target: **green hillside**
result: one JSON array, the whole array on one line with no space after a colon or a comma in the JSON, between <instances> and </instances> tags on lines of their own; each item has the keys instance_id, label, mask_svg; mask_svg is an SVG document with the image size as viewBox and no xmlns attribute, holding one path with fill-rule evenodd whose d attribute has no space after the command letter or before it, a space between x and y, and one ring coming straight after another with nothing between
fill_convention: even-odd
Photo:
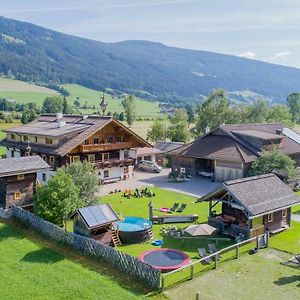
<instances>
[{"instance_id":1,"label":"green hillside","mask_svg":"<svg viewBox=\"0 0 300 300\"><path fill-rule=\"evenodd\" d=\"M15 100L20 103L33 102L37 103L37 104L41 105L44 99L49 96L58 95L56 91L47 88L32 84L22 81L12 79L2 78L0 76L0 98L5 98Z\"/></svg>"},{"instance_id":2,"label":"green hillside","mask_svg":"<svg viewBox=\"0 0 300 300\"><path fill-rule=\"evenodd\" d=\"M75 84L66 84L62 85L71 95L66 98L68 98L69 104L73 105L74 100L79 97L80 102L81 106L86 102L88 106L95 106L95 109L87 109L85 110L81 109L82 112L88 113L92 113L99 109L100 97L102 97L102 92L91 89ZM154 102L147 101L136 98L136 112L137 116L142 117L154 117L159 115L159 110L158 103ZM123 111L122 103L122 99L116 99L118 98L113 99L111 95L105 93L105 100L108 104L107 112L117 112L119 113Z\"/></svg>"}]
</instances>

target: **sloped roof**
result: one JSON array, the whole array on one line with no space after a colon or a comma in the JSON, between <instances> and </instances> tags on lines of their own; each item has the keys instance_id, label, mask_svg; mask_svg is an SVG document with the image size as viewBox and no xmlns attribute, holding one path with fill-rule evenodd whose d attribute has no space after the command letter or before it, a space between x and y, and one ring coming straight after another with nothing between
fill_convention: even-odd
<instances>
[{"instance_id":1,"label":"sloped roof","mask_svg":"<svg viewBox=\"0 0 300 300\"><path fill-rule=\"evenodd\" d=\"M210 199L213 199L225 191L229 192L232 197L249 212L250 216L253 217L266 214L274 211L283 209L300 203L300 197L294 193L292 189L283 182L274 174L265 174L267 175L256 176L235 180L224 182L222 187L200 198L199 201L206 201Z\"/></svg>"},{"instance_id":2,"label":"sloped roof","mask_svg":"<svg viewBox=\"0 0 300 300\"><path fill-rule=\"evenodd\" d=\"M110 223L115 222L120 220L118 216L109 204L105 203L99 205L86 207L78 209L77 211L80 215L86 224L89 229L91 229Z\"/></svg>"},{"instance_id":3,"label":"sloped roof","mask_svg":"<svg viewBox=\"0 0 300 300\"><path fill-rule=\"evenodd\" d=\"M184 145L184 143L176 142L169 142L159 141L153 146L156 148L160 150L164 153L168 153L168 152L178 148Z\"/></svg>"},{"instance_id":4,"label":"sloped roof","mask_svg":"<svg viewBox=\"0 0 300 300\"><path fill-rule=\"evenodd\" d=\"M40 152L63 156L80 144L84 142L84 140L105 126L112 122L121 127L140 140L145 146L152 147L149 143L141 137L118 121L111 117L90 115L86 116L80 115L63 115L62 121L66 122L66 126L58 127L56 114L43 114L33 121L25 125L6 130L6 132L32 135L45 135L57 137L67 136L68 138L65 143L60 143L58 147L37 144L31 143L30 145L33 152ZM5 140L0 141L0 145L14 147L21 149L25 149L28 145L22 142L3 139Z\"/></svg>"},{"instance_id":5,"label":"sloped roof","mask_svg":"<svg viewBox=\"0 0 300 300\"><path fill-rule=\"evenodd\" d=\"M29 173L34 173L40 170L44 170L52 168L39 156L27 156L25 157L24 157L0 159L0 177L2 177L20 174Z\"/></svg>"},{"instance_id":6,"label":"sloped roof","mask_svg":"<svg viewBox=\"0 0 300 300\"><path fill-rule=\"evenodd\" d=\"M279 149L285 154L293 154L300 153L300 144L295 141L295 139L281 133L285 127L281 124L230 124L228 125L221 125L216 129L198 138L191 143L171 151L170 152L171 155L178 155L201 158L214 159L229 159L235 161L250 162L255 160L262 153L261 149L256 148L247 141L247 136L256 137L262 139L282 139L282 147ZM223 132L223 135L216 135L214 132L219 131Z\"/></svg>"}]
</instances>

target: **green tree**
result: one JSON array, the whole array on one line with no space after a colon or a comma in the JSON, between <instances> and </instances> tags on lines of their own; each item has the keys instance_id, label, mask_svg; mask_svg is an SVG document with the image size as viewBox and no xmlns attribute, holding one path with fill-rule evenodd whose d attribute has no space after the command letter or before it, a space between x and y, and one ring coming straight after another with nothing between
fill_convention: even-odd
<instances>
[{"instance_id":1,"label":"green tree","mask_svg":"<svg viewBox=\"0 0 300 300\"><path fill-rule=\"evenodd\" d=\"M283 105L275 105L271 107L270 106L266 122L280 122L290 126L292 125L292 116L287 106Z\"/></svg>"},{"instance_id":2,"label":"green tree","mask_svg":"<svg viewBox=\"0 0 300 300\"><path fill-rule=\"evenodd\" d=\"M176 110L174 116L171 118L170 123L169 131L168 135L171 141L176 142L182 142L186 143L189 142L190 138L190 134L188 126L188 118L187 114L185 110L179 109L180 110Z\"/></svg>"},{"instance_id":3,"label":"green tree","mask_svg":"<svg viewBox=\"0 0 300 300\"><path fill-rule=\"evenodd\" d=\"M47 97L44 101L42 107L42 112L45 113L54 113L63 112L64 106L64 102L62 98L58 96L53 96L55 97Z\"/></svg>"},{"instance_id":4,"label":"green tree","mask_svg":"<svg viewBox=\"0 0 300 300\"><path fill-rule=\"evenodd\" d=\"M82 202L79 198L79 188L75 184L73 180L71 175L67 174L63 169L59 169L54 176L49 179L47 185L39 186L36 193L34 201L34 205L36 214L42 218L60 226L64 224L66 227L66 222L71 214L75 212L78 208L82 206Z\"/></svg>"},{"instance_id":5,"label":"green tree","mask_svg":"<svg viewBox=\"0 0 300 300\"><path fill-rule=\"evenodd\" d=\"M290 113L291 113L292 117L292 121L298 123L300 122L300 94L298 91L297 93L293 93L291 94L287 97L287 101Z\"/></svg>"},{"instance_id":6,"label":"green tree","mask_svg":"<svg viewBox=\"0 0 300 300\"><path fill-rule=\"evenodd\" d=\"M70 114L72 113L72 109L71 108L68 104L67 99L65 96L63 99L63 111L62 109L63 114Z\"/></svg>"},{"instance_id":7,"label":"green tree","mask_svg":"<svg viewBox=\"0 0 300 300\"><path fill-rule=\"evenodd\" d=\"M121 112L118 116L118 120L120 121L124 121L125 120L125 116L124 112Z\"/></svg>"},{"instance_id":8,"label":"green tree","mask_svg":"<svg viewBox=\"0 0 300 300\"><path fill-rule=\"evenodd\" d=\"M22 112L21 120L22 124L26 124L34 120L37 116L36 112L33 110L32 110L27 109Z\"/></svg>"},{"instance_id":9,"label":"green tree","mask_svg":"<svg viewBox=\"0 0 300 300\"><path fill-rule=\"evenodd\" d=\"M85 206L88 206L97 203L97 199L96 199L95 195L98 190L98 182L99 182L97 173L96 169L90 164L91 163L78 161L64 167L65 172L72 177L75 184L79 189L79 198L83 201Z\"/></svg>"},{"instance_id":10,"label":"green tree","mask_svg":"<svg viewBox=\"0 0 300 300\"><path fill-rule=\"evenodd\" d=\"M261 123L266 122L266 120L268 116L268 108L265 101L263 100L259 100L254 103L249 105L245 108L244 119L241 120L243 124L244 123Z\"/></svg>"},{"instance_id":11,"label":"green tree","mask_svg":"<svg viewBox=\"0 0 300 300\"><path fill-rule=\"evenodd\" d=\"M195 122L195 114L194 107L191 105L189 105L187 109L188 123L190 124Z\"/></svg>"},{"instance_id":12,"label":"green tree","mask_svg":"<svg viewBox=\"0 0 300 300\"><path fill-rule=\"evenodd\" d=\"M168 133L168 128L166 124L167 121L165 120L161 120L158 118L156 118L151 127L148 131L147 134L147 140L150 140L151 142L164 141L166 140Z\"/></svg>"},{"instance_id":13,"label":"green tree","mask_svg":"<svg viewBox=\"0 0 300 300\"><path fill-rule=\"evenodd\" d=\"M132 125L135 119L135 97L134 99L133 95L130 95L126 97L125 97L123 101L122 102L123 108L124 106L125 114L125 118L130 128Z\"/></svg>"},{"instance_id":14,"label":"green tree","mask_svg":"<svg viewBox=\"0 0 300 300\"><path fill-rule=\"evenodd\" d=\"M80 98L78 97L77 96L75 101L74 99L74 105L78 110L80 107Z\"/></svg>"},{"instance_id":15,"label":"green tree","mask_svg":"<svg viewBox=\"0 0 300 300\"><path fill-rule=\"evenodd\" d=\"M295 178L296 172L295 161L288 156L284 154L280 151L275 149L271 151L266 151L255 161L251 165L248 171L248 175L251 176L261 175L269 173L275 170L282 171L287 175L289 179Z\"/></svg>"},{"instance_id":16,"label":"green tree","mask_svg":"<svg viewBox=\"0 0 300 300\"><path fill-rule=\"evenodd\" d=\"M229 102L223 89L219 89L212 92L206 101L201 104L198 108L197 113L197 120L196 124L195 129L197 135L202 134L206 132L207 128L213 129L217 127L222 124L226 123L229 115Z\"/></svg>"}]
</instances>

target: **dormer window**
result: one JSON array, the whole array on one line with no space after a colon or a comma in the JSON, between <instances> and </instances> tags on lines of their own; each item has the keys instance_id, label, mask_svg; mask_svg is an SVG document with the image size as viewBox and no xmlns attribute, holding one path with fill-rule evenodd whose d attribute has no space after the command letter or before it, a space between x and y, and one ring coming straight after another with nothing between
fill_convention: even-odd
<instances>
[{"instance_id":1,"label":"dormer window","mask_svg":"<svg viewBox=\"0 0 300 300\"><path fill-rule=\"evenodd\" d=\"M117 143L122 143L124 140L123 136L118 136L117 139Z\"/></svg>"},{"instance_id":2,"label":"dormer window","mask_svg":"<svg viewBox=\"0 0 300 300\"><path fill-rule=\"evenodd\" d=\"M113 143L114 140L113 136L108 136L107 139L107 143Z\"/></svg>"}]
</instances>

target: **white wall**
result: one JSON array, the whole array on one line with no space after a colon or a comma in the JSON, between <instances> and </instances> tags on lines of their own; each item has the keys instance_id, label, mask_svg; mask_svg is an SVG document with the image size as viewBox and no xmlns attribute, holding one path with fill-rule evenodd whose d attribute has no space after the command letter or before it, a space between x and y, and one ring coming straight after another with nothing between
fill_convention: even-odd
<instances>
[{"instance_id":1,"label":"white wall","mask_svg":"<svg viewBox=\"0 0 300 300\"><path fill-rule=\"evenodd\" d=\"M55 176L55 171L38 171L37 174L37 178L40 183L43 184L47 183L51 176L52 177L54 174ZM43 180L43 174L46 174L46 181Z\"/></svg>"},{"instance_id":2,"label":"white wall","mask_svg":"<svg viewBox=\"0 0 300 300\"><path fill-rule=\"evenodd\" d=\"M8 158L12 158L12 151L14 151L14 157L21 157L21 154L19 150L13 150L12 148L8 148L6 151L6 157Z\"/></svg>"}]
</instances>

